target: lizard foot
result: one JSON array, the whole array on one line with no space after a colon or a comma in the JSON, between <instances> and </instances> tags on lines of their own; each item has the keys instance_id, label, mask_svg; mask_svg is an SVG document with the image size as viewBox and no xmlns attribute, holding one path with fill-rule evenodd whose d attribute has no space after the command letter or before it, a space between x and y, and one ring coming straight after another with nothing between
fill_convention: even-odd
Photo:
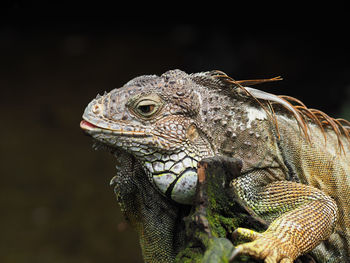
<instances>
[{"instance_id":1,"label":"lizard foot","mask_svg":"<svg viewBox=\"0 0 350 263\"><path fill-rule=\"evenodd\" d=\"M230 260L232 260L238 256L243 254L251 256L258 259L264 260L265 263L292 263L297 256L297 249L290 240L280 237L277 233L268 230L263 233L259 233L249 229L241 228L237 228L233 234L234 239L238 237L250 240L252 242L245 243L237 246L232 253Z\"/></svg>"}]
</instances>

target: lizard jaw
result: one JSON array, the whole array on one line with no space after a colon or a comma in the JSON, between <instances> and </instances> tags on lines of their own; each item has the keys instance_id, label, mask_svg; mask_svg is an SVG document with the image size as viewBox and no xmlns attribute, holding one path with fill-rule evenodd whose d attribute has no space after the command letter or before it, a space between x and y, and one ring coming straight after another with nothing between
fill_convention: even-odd
<instances>
[{"instance_id":1,"label":"lizard jaw","mask_svg":"<svg viewBox=\"0 0 350 263\"><path fill-rule=\"evenodd\" d=\"M98 127L89 122L85 120L82 120L80 123L80 128L85 131L91 131L97 128L98 128Z\"/></svg>"},{"instance_id":2,"label":"lizard jaw","mask_svg":"<svg viewBox=\"0 0 350 263\"><path fill-rule=\"evenodd\" d=\"M102 150L109 151L117 159L117 169L122 170L125 164L119 161L121 153L126 152L130 153L136 159L142 160L144 168L149 179L154 185L163 195L176 202L182 204L192 204L197 182L197 173L196 169L198 158L194 153L188 153L182 150L180 154L178 148L176 152L166 151L166 154L158 152L150 147L155 145L164 143L163 148L167 146L166 141L162 136L155 136L146 131L138 131L132 130L128 131L121 129L116 130L97 126L84 118L80 123L81 129L96 140L93 146L94 150ZM141 142L133 145L128 142L128 146L123 145L123 141L128 137L132 137L135 142L136 139ZM111 179L110 185L114 183L116 179L115 177ZM108 142L102 138L112 139ZM137 132L139 136L134 136ZM158 142L154 138L159 138ZM145 147L140 147L141 143ZM194 134L191 129L191 135ZM147 146L149 144L152 146Z\"/></svg>"},{"instance_id":3,"label":"lizard jaw","mask_svg":"<svg viewBox=\"0 0 350 263\"><path fill-rule=\"evenodd\" d=\"M147 131L143 131L131 130L133 129L128 130L127 127L125 130L121 125L119 129L103 128L97 126L90 122L83 119L80 123L80 128L84 131L89 134L99 133L110 134L126 136L141 137L150 137L152 136L147 133Z\"/></svg>"}]
</instances>

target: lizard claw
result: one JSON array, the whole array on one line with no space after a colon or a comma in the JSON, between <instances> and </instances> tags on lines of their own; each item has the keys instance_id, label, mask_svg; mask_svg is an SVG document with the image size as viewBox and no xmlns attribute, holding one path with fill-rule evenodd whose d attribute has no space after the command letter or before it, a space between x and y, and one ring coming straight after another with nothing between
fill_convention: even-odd
<instances>
[{"instance_id":1,"label":"lizard claw","mask_svg":"<svg viewBox=\"0 0 350 263\"><path fill-rule=\"evenodd\" d=\"M110 180L109 185L112 186L116 183L117 177L118 176L115 176Z\"/></svg>"},{"instance_id":2,"label":"lizard claw","mask_svg":"<svg viewBox=\"0 0 350 263\"><path fill-rule=\"evenodd\" d=\"M230 257L230 261L234 260L239 255L243 255L243 254L251 256L255 258L264 260L265 263L292 263L296 256L295 247L291 244L278 239L273 232L260 233L247 229L242 228L238 228L234 233L234 237L242 237L251 240L251 242L246 243L236 246L232 253Z\"/></svg>"},{"instance_id":3,"label":"lizard claw","mask_svg":"<svg viewBox=\"0 0 350 263\"><path fill-rule=\"evenodd\" d=\"M293 263L293 261L291 259L285 258L281 260L280 263Z\"/></svg>"},{"instance_id":4,"label":"lizard claw","mask_svg":"<svg viewBox=\"0 0 350 263\"><path fill-rule=\"evenodd\" d=\"M233 250L229 260L230 262L234 259L241 254L241 250L240 249L236 247L237 248L233 248L235 249Z\"/></svg>"}]
</instances>

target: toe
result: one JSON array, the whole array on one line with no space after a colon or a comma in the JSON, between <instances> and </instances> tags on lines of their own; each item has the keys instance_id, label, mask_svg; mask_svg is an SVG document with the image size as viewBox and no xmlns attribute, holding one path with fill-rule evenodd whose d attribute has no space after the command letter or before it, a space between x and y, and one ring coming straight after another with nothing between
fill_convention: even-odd
<instances>
[{"instance_id":1,"label":"toe","mask_svg":"<svg viewBox=\"0 0 350 263\"><path fill-rule=\"evenodd\" d=\"M290 259L288 258L284 258L279 262L282 263L292 263L294 262Z\"/></svg>"},{"instance_id":2,"label":"toe","mask_svg":"<svg viewBox=\"0 0 350 263\"><path fill-rule=\"evenodd\" d=\"M257 238L261 237L261 234L252 230L244 228L238 228L233 232L232 236L234 238L232 239L243 238L250 241L256 240Z\"/></svg>"}]
</instances>

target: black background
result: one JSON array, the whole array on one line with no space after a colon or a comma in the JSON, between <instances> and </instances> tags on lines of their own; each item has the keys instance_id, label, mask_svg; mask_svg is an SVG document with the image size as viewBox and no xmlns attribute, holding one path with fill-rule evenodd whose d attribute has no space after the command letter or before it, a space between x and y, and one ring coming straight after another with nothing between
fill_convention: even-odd
<instances>
[{"instance_id":1,"label":"black background","mask_svg":"<svg viewBox=\"0 0 350 263\"><path fill-rule=\"evenodd\" d=\"M286 26L269 14L269 23L262 23L264 16L256 17L247 12L236 16L237 11L219 23L204 21L209 15L198 13L194 23L175 15L170 18L165 15L159 16L154 12L151 19L119 10L115 17L98 16L40 16L40 9L25 9L33 6L23 1L8 1L0 26L0 66L1 110L0 149L1 164L0 205L1 213L0 262L142 262L136 234L125 224L115 200L112 189L108 184L114 173L114 161L108 153L92 151L90 138L84 136L78 126L86 104L99 93L122 85L133 77L143 74L160 74L170 69L180 68L188 73L216 69L222 70L236 79L283 77L284 81L262 85L260 89L277 94L283 94L297 97L310 107L320 109L335 117L349 117L349 41L346 33L347 25L342 19L328 23L330 13L326 12L315 20L306 16L301 24L292 23ZM56 9L54 4L33 3L40 7L47 7L52 11ZM298 20L298 14L294 13L292 22Z\"/></svg>"}]
</instances>

